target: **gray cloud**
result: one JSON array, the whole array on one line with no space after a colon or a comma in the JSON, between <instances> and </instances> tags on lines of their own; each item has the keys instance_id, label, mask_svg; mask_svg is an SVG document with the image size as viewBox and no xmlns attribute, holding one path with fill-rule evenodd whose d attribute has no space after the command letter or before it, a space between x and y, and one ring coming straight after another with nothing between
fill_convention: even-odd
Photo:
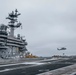
<instances>
[{"instance_id":1,"label":"gray cloud","mask_svg":"<svg viewBox=\"0 0 76 75\"><path fill-rule=\"evenodd\" d=\"M4 1L6 0L0 0L0 10L1 8L0 13L1 13L0 18L0 22L3 23L7 24L8 20L7 22L4 18L8 16L7 14L16 8L20 11L22 15L19 18L19 19L22 23L23 24L23 28L22 30L20 29L14 30L16 31L15 34L16 34L20 33L22 36L25 35L25 37L28 43L28 47L27 45L28 50L34 54L42 56L50 56L56 54L61 54L64 52L59 52L55 49L58 47L62 47L63 46L67 47L67 51L65 51L66 54L71 55L76 53L75 48L76 50L76 32L75 34L76 30L76 9L75 11L76 7L76 0L10 0Z\"/></svg>"}]
</instances>

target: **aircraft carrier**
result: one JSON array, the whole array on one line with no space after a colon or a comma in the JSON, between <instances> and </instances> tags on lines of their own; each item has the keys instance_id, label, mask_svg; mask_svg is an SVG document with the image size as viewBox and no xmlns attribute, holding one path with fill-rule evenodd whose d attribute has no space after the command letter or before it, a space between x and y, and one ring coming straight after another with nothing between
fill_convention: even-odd
<instances>
[{"instance_id":1,"label":"aircraft carrier","mask_svg":"<svg viewBox=\"0 0 76 75\"><path fill-rule=\"evenodd\" d=\"M17 10L17 8L14 12L13 10L12 13L10 13L6 19L10 20L7 25L3 24L0 25L0 75L76 75L76 55L75 57L73 56L68 56L70 57L66 56L52 57L46 57L30 58L25 58L25 57L28 53L27 49L26 48L27 43L25 39L19 34L15 37L14 32L14 30L21 27L23 25L18 21L18 17L20 14ZM18 58L22 58L20 59L18 61ZM15 58L16 60L13 59Z\"/></svg>"}]
</instances>

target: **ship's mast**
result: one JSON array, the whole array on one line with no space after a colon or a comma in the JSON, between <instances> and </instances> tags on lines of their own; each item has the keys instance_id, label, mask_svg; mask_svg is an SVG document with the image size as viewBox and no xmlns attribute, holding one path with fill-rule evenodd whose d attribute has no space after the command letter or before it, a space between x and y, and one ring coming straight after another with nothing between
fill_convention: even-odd
<instances>
[{"instance_id":1,"label":"ship's mast","mask_svg":"<svg viewBox=\"0 0 76 75\"><path fill-rule=\"evenodd\" d=\"M17 8L14 13L14 11L11 12L13 13L10 13L6 19L9 19L10 21L8 24L8 25L10 28L10 36L13 37L14 37L14 30L15 28L19 28L21 25L21 23L17 21L18 16L22 14L18 13Z\"/></svg>"}]
</instances>

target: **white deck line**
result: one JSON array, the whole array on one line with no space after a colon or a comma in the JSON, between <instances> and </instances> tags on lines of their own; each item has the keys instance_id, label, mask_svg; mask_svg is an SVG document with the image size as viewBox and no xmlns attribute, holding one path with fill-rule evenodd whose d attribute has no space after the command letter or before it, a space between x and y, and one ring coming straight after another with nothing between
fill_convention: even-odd
<instances>
[{"instance_id":1,"label":"white deck line","mask_svg":"<svg viewBox=\"0 0 76 75\"><path fill-rule=\"evenodd\" d=\"M18 63L16 64L10 64L4 65L0 65L0 67L8 66L19 65L22 63Z\"/></svg>"},{"instance_id":2,"label":"white deck line","mask_svg":"<svg viewBox=\"0 0 76 75\"><path fill-rule=\"evenodd\" d=\"M14 70L25 68L25 66L21 67L13 68L9 68L2 70L0 70L0 72L4 72ZM32 64L34 65L28 66L26 67L32 67L38 65L42 65L44 63L37 63L33 62ZM26 63L20 63L23 64L28 64ZM31 64L31 63L32 62L28 63ZM12 65L14 65L13 63ZM5 66L5 65L4 64L4 66ZM7 66L7 65L6 64L6 66Z\"/></svg>"},{"instance_id":3,"label":"white deck line","mask_svg":"<svg viewBox=\"0 0 76 75\"><path fill-rule=\"evenodd\" d=\"M10 66L23 64L40 64L40 61L44 61L53 60L58 60L56 59L46 59L44 60L35 61L33 62L34 61L30 62L25 62L13 64L1 65L0 66L1 67L6 66ZM42 62L41 64L43 64Z\"/></svg>"},{"instance_id":4,"label":"white deck line","mask_svg":"<svg viewBox=\"0 0 76 75\"><path fill-rule=\"evenodd\" d=\"M0 66L0 67L9 66L17 65L24 64L26 65L29 64L41 65L45 63L33 62L22 62L24 63L19 63L13 64L1 65Z\"/></svg>"},{"instance_id":5,"label":"white deck line","mask_svg":"<svg viewBox=\"0 0 76 75\"><path fill-rule=\"evenodd\" d=\"M4 72L9 71L14 69L3 69L5 70L0 70L0 72Z\"/></svg>"}]
</instances>

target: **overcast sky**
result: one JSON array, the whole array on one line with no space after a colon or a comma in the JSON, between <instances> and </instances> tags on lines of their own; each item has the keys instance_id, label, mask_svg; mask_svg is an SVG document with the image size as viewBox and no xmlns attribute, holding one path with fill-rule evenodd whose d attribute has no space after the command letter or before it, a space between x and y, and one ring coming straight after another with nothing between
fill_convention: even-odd
<instances>
[{"instance_id":1,"label":"overcast sky","mask_svg":"<svg viewBox=\"0 0 76 75\"><path fill-rule=\"evenodd\" d=\"M0 21L1 25L3 23L7 25L8 24L8 20L5 19L11 11L16 9L16 7L21 14L20 18L19 16L19 21L22 22L23 29L21 30L20 28L16 30L15 31L15 35L19 33L23 36L25 36L26 40L28 44L27 48L28 50L29 51L35 55L42 56L47 56L58 55L58 54L62 55L63 52L67 55L75 55L76 53L76 0L0 0ZM58 50L56 49L60 47L66 47L67 49L66 51L56 51Z\"/></svg>"}]
</instances>

